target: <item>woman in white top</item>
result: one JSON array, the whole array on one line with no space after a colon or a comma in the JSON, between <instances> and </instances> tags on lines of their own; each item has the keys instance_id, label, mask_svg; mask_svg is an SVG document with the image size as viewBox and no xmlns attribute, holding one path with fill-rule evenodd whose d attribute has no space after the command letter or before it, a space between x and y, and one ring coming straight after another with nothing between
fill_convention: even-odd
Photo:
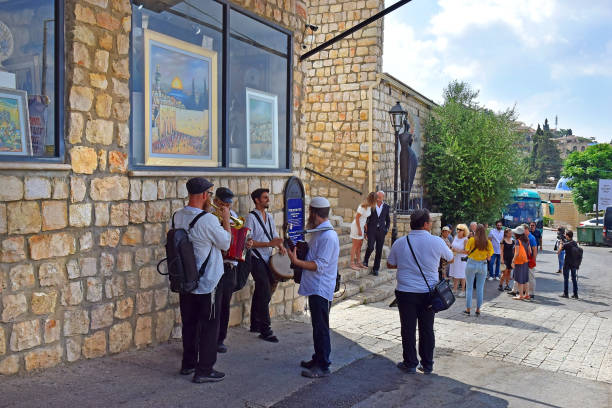
<instances>
[{"instance_id":1,"label":"woman in white top","mask_svg":"<svg viewBox=\"0 0 612 408\"><path fill-rule=\"evenodd\" d=\"M364 227L374 205L376 205L376 193L371 192L357 209L355 218L351 224L350 235L352 241L352 245L350 263L351 268L355 270L362 269L367 269L367 267L361 263L361 250L363 241L365 234Z\"/></svg>"},{"instance_id":2,"label":"woman in white top","mask_svg":"<svg viewBox=\"0 0 612 408\"><path fill-rule=\"evenodd\" d=\"M464 292L460 292L456 295L459 297L465 296L466 284L466 276L465 271L467 263L466 261L462 261L461 258L465 257L467 253L465 250L465 245L468 239L467 237L469 233L468 227L464 224L458 224L456 228L456 236L451 245L451 249L454 255L454 260L450 265L449 274L453 279L453 292L457 293L459 283L461 283Z\"/></svg>"}]
</instances>

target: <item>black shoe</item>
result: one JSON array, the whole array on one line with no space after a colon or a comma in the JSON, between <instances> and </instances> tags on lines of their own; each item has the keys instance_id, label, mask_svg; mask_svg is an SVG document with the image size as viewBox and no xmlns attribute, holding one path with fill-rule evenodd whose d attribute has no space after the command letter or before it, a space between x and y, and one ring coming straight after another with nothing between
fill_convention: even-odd
<instances>
[{"instance_id":1,"label":"black shoe","mask_svg":"<svg viewBox=\"0 0 612 408\"><path fill-rule=\"evenodd\" d=\"M417 371L418 370L422 372L427 375L431 374L433 370L431 369L425 369L420 363L417 367Z\"/></svg>"},{"instance_id":2,"label":"black shoe","mask_svg":"<svg viewBox=\"0 0 612 408\"><path fill-rule=\"evenodd\" d=\"M509 294L508 295L512 296L516 296L517 294L517 292L511 291L507 293Z\"/></svg>"},{"instance_id":3,"label":"black shoe","mask_svg":"<svg viewBox=\"0 0 612 408\"><path fill-rule=\"evenodd\" d=\"M371 274L375 276L378 276L379 274L380 273L376 270L372 270Z\"/></svg>"},{"instance_id":4,"label":"black shoe","mask_svg":"<svg viewBox=\"0 0 612 408\"><path fill-rule=\"evenodd\" d=\"M568 294L563 294L559 295L559 297L564 298L569 298Z\"/></svg>"},{"instance_id":5,"label":"black shoe","mask_svg":"<svg viewBox=\"0 0 612 408\"><path fill-rule=\"evenodd\" d=\"M501 286L498 286L498 291L504 291L503 286L499 285Z\"/></svg>"},{"instance_id":6,"label":"black shoe","mask_svg":"<svg viewBox=\"0 0 612 408\"><path fill-rule=\"evenodd\" d=\"M195 372L195 368L182 368L180 371L180 375L189 375L194 373Z\"/></svg>"},{"instance_id":7,"label":"black shoe","mask_svg":"<svg viewBox=\"0 0 612 408\"><path fill-rule=\"evenodd\" d=\"M307 361L302 361L300 362L300 366L307 369L311 369L315 367L316 366L316 362L314 360L311 360Z\"/></svg>"},{"instance_id":8,"label":"black shoe","mask_svg":"<svg viewBox=\"0 0 612 408\"><path fill-rule=\"evenodd\" d=\"M511 289L507 284L504 288L504 290L509 292L510 290L511 292Z\"/></svg>"},{"instance_id":9,"label":"black shoe","mask_svg":"<svg viewBox=\"0 0 612 408\"><path fill-rule=\"evenodd\" d=\"M303 370L301 373L302 376L309 378L320 378L327 377L331 374L329 369L323 369L317 366L311 369L307 370Z\"/></svg>"},{"instance_id":10,"label":"black shoe","mask_svg":"<svg viewBox=\"0 0 612 408\"><path fill-rule=\"evenodd\" d=\"M414 367L408 367L404 362L400 362L395 366L401 370L406 373L409 374L415 374L416 372L416 368Z\"/></svg>"},{"instance_id":11,"label":"black shoe","mask_svg":"<svg viewBox=\"0 0 612 408\"><path fill-rule=\"evenodd\" d=\"M274 333L270 332L266 334L261 333L258 337L263 340L274 343L278 343L279 341L277 337L272 334Z\"/></svg>"},{"instance_id":12,"label":"black shoe","mask_svg":"<svg viewBox=\"0 0 612 408\"><path fill-rule=\"evenodd\" d=\"M225 377L225 373L220 372L215 370L211 370L213 371L207 375L201 374L195 374L192 381L195 383L199 383L216 382L222 381Z\"/></svg>"},{"instance_id":13,"label":"black shoe","mask_svg":"<svg viewBox=\"0 0 612 408\"><path fill-rule=\"evenodd\" d=\"M464 310L463 313L469 316L470 315L470 311Z\"/></svg>"},{"instance_id":14,"label":"black shoe","mask_svg":"<svg viewBox=\"0 0 612 408\"><path fill-rule=\"evenodd\" d=\"M563 272L560 270L559 270L555 273L560 274Z\"/></svg>"},{"instance_id":15,"label":"black shoe","mask_svg":"<svg viewBox=\"0 0 612 408\"><path fill-rule=\"evenodd\" d=\"M227 346L222 343L219 343L217 347L217 352L220 353L226 353L228 350Z\"/></svg>"},{"instance_id":16,"label":"black shoe","mask_svg":"<svg viewBox=\"0 0 612 408\"><path fill-rule=\"evenodd\" d=\"M533 300L531 301L535 300L535 295L529 295L529 300Z\"/></svg>"},{"instance_id":17,"label":"black shoe","mask_svg":"<svg viewBox=\"0 0 612 408\"><path fill-rule=\"evenodd\" d=\"M253 333L260 333L260 329L258 328L259 327L251 326L249 331Z\"/></svg>"},{"instance_id":18,"label":"black shoe","mask_svg":"<svg viewBox=\"0 0 612 408\"><path fill-rule=\"evenodd\" d=\"M573 297L571 298L575 299L579 299L578 295L576 294L571 296Z\"/></svg>"},{"instance_id":19,"label":"black shoe","mask_svg":"<svg viewBox=\"0 0 612 408\"><path fill-rule=\"evenodd\" d=\"M476 316L480 316L480 312L478 311L476 311L475 314Z\"/></svg>"}]
</instances>

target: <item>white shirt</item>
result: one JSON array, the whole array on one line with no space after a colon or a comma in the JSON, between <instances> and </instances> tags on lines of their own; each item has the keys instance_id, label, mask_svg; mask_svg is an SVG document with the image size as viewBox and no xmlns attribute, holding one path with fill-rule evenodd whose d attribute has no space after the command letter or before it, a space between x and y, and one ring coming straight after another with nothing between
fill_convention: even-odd
<instances>
[{"instance_id":1,"label":"white shirt","mask_svg":"<svg viewBox=\"0 0 612 408\"><path fill-rule=\"evenodd\" d=\"M501 241L503 241L504 237L504 230L498 230L495 228L490 231L489 236L490 240L491 240L494 251L494 254L500 254L501 249L500 248Z\"/></svg>"},{"instance_id":2,"label":"white shirt","mask_svg":"<svg viewBox=\"0 0 612 408\"><path fill-rule=\"evenodd\" d=\"M249 228L251 232L251 236L254 241L261 242L267 242L271 241L267 237L259 222L253 214L249 213L245 222L245 226ZM266 217L265 221L260 210L254 209L254 211L258 214L268 233L270 233L273 239L279 237L276 228L272 214L266 211ZM264 261L268 262L273 250L273 247L258 247L260 248L255 248L261 255Z\"/></svg>"},{"instance_id":3,"label":"white shirt","mask_svg":"<svg viewBox=\"0 0 612 408\"><path fill-rule=\"evenodd\" d=\"M439 280L438 270L440 258L450 261L453 257L453 253L448 247L442 238L431 235L429 231L425 230L413 230L409 235L411 244L418 261L430 287L433 287ZM402 292L419 293L428 293L428 288L410 250L406 237L404 236L397 239L392 246L388 259L388 263L397 266L397 290Z\"/></svg>"},{"instance_id":4,"label":"white shirt","mask_svg":"<svg viewBox=\"0 0 612 408\"><path fill-rule=\"evenodd\" d=\"M228 250L231 242L231 234L224 229L215 215L211 213L207 213L199 219L191 230L189 230L189 238L193 245L197 265L200 269L210 252L210 256L204 272L199 280L198 287L191 292L194 294L205 294L212 293L215 289L224 271L222 252ZM189 229L189 224L197 214L203 210L188 206L182 209L178 210L174 215L175 228L180 228Z\"/></svg>"},{"instance_id":5,"label":"white shirt","mask_svg":"<svg viewBox=\"0 0 612 408\"><path fill-rule=\"evenodd\" d=\"M298 293L303 296L318 295L332 302L338 268L338 259L340 247L337 233L333 230L326 231L313 233L309 242L309 250L305 261L314 261L317 266L317 270L315 271L304 269L302 274L301 281ZM332 227L330 222L326 220L315 228L321 228Z\"/></svg>"},{"instance_id":6,"label":"white shirt","mask_svg":"<svg viewBox=\"0 0 612 408\"><path fill-rule=\"evenodd\" d=\"M377 215L379 218L384 204L384 201L380 206L377 203L376 205L376 209Z\"/></svg>"}]
</instances>

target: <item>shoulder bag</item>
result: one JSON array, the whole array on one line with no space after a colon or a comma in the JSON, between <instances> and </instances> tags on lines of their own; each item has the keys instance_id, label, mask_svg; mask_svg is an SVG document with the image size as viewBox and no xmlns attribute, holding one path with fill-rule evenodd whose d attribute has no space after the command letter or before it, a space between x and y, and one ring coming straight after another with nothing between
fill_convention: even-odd
<instances>
[{"instance_id":1,"label":"shoulder bag","mask_svg":"<svg viewBox=\"0 0 612 408\"><path fill-rule=\"evenodd\" d=\"M428 288L430 297L430 308L436 313L450 308L455 301L455 297L450 287L449 283L445 280L439 281L432 289L430 286L422 270L411 245L408 235L406 239L415 262Z\"/></svg>"}]
</instances>

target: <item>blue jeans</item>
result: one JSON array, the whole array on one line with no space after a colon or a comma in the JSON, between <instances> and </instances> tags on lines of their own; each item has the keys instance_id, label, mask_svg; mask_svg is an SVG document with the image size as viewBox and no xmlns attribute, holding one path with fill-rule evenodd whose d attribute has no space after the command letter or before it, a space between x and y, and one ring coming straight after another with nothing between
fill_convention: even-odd
<instances>
[{"instance_id":1,"label":"blue jeans","mask_svg":"<svg viewBox=\"0 0 612 408\"><path fill-rule=\"evenodd\" d=\"M484 291L484 287L487 271L487 261L476 261L470 258L467 260L466 272L466 308L471 308L473 287L474 280L476 280L477 309L480 309L483 302Z\"/></svg>"},{"instance_id":2,"label":"blue jeans","mask_svg":"<svg viewBox=\"0 0 612 408\"><path fill-rule=\"evenodd\" d=\"M490 277L499 277L500 275L500 265L501 259L500 254L493 254L491 257L490 261L488 263L488 272ZM495 263L495 273L493 273L493 266Z\"/></svg>"},{"instance_id":3,"label":"blue jeans","mask_svg":"<svg viewBox=\"0 0 612 408\"><path fill-rule=\"evenodd\" d=\"M558 255L559 270L562 271L564 267L564 264L565 252L563 249Z\"/></svg>"}]
</instances>

